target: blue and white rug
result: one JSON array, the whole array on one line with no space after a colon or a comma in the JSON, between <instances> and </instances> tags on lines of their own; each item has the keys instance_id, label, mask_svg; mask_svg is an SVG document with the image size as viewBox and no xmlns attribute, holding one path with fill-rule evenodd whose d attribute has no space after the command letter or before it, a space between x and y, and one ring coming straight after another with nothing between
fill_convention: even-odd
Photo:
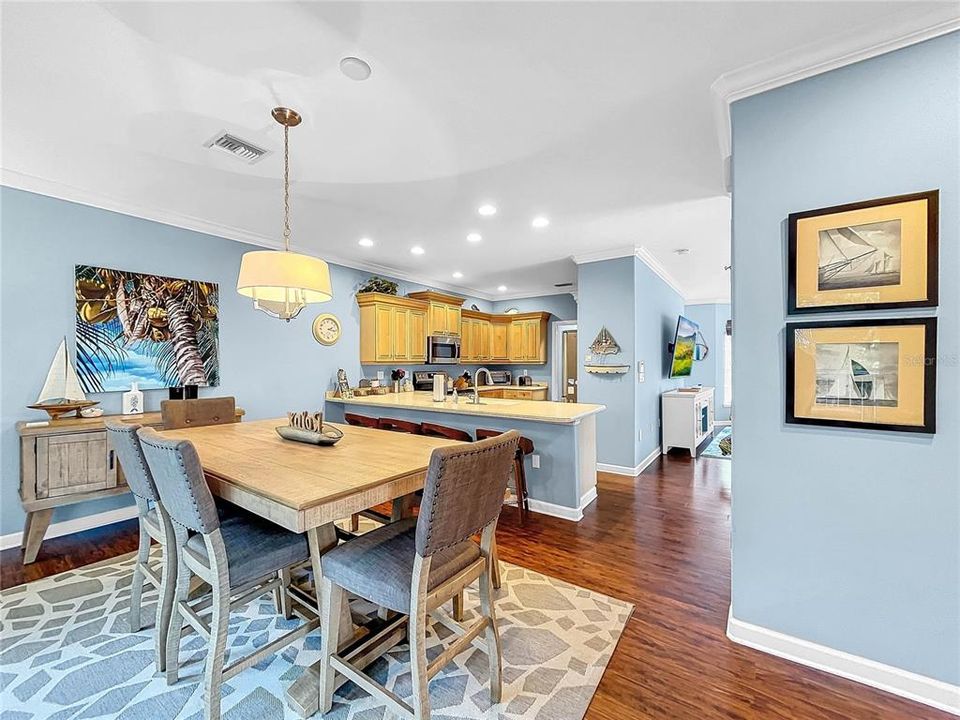
<instances>
[{"instance_id":1,"label":"blue and white rug","mask_svg":"<svg viewBox=\"0 0 960 720\"><path fill-rule=\"evenodd\" d=\"M180 682L170 687L155 670L152 627L130 634L127 617L133 559L132 555L5 590L0 595L0 716L4 720L81 720L89 718L118 718L122 720L162 720L201 717L203 665L207 643L194 634L182 641ZM466 650L430 683L434 720L499 720L503 718L528 718L532 720L578 720L583 717L634 606L522 568L503 563L504 585L497 599L504 663L504 702L490 706L485 655L474 647ZM284 702L284 689L319 658L320 635L314 633L232 679L223 688L222 712L225 720L259 720L297 717ZM277 617L268 595L232 613L227 661L243 656L300 622ZM348 682L338 693L329 720L387 720L396 716L383 704ZM411 693L407 646L401 645L372 665L368 672L394 693L409 700ZM453 633L437 624L428 640L428 657L440 653L439 643ZM153 619L157 592L145 586L143 618ZM468 591L466 603L469 619L478 603L476 592Z\"/></svg>"},{"instance_id":2,"label":"blue and white rug","mask_svg":"<svg viewBox=\"0 0 960 720\"><path fill-rule=\"evenodd\" d=\"M700 456L725 459L731 459L732 455L732 425L727 425L716 431L713 438L708 446L702 452ZM727 443L722 443L726 438L731 438L731 441ZM728 452L724 450L725 446L730 448Z\"/></svg>"}]
</instances>

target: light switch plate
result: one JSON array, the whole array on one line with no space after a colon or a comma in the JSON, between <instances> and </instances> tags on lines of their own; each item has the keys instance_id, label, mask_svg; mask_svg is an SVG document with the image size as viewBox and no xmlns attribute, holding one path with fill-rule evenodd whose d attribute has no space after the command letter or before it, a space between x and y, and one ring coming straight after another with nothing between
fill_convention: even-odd
<instances>
[{"instance_id":1,"label":"light switch plate","mask_svg":"<svg viewBox=\"0 0 960 720\"><path fill-rule=\"evenodd\" d=\"M377 373L377 379L382 381L383 379L384 381L384 371L382 370L378 370Z\"/></svg>"},{"instance_id":2,"label":"light switch plate","mask_svg":"<svg viewBox=\"0 0 960 720\"><path fill-rule=\"evenodd\" d=\"M531 454L531 460L532 468L536 469L540 469L540 454Z\"/></svg>"}]
</instances>

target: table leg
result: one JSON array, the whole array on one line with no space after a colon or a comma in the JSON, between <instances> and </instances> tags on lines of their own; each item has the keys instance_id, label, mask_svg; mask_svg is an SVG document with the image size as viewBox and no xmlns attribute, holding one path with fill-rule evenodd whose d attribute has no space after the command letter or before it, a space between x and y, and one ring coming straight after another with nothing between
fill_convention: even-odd
<instances>
[{"instance_id":1,"label":"table leg","mask_svg":"<svg viewBox=\"0 0 960 720\"><path fill-rule=\"evenodd\" d=\"M29 564L35 561L45 534L49 526L53 512L53 508L48 508L27 513L21 545L24 551L23 564Z\"/></svg>"},{"instance_id":2,"label":"table leg","mask_svg":"<svg viewBox=\"0 0 960 720\"><path fill-rule=\"evenodd\" d=\"M298 713L300 717L306 718L317 713L319 709L319 701L318 662L305 670L303 675L286 690L286 698L289 707ZM319 579L321 575L321 563L323 555L337 546L338 541L333 523L311 529L307 532L318 611L323 618L322 601L319 590ZM341 608L341 615L339 645L344 646L354 641L355 634L348 602L343 602ZM326 628L321 627L321 632L325 632Z\"/></svg>"}]
</instances>

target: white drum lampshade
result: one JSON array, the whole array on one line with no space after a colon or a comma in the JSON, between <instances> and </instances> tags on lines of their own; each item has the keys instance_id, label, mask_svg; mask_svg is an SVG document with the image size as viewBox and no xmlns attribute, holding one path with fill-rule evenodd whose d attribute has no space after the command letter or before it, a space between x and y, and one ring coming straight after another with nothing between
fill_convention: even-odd
<instances>
[{"instance_id":1,"label":"white drum lampshade","mask_svg":"<svg viewBox=\"0 0 960 720\"><path fill-rule=\"evenodd\" d=\"M243 255L237 282L237 292L253 299L255 307L274 316L288 321L297 316L306 304L330 301L333 296L328 264L319 258L287 251L249 251Z\"/></svg>"}]
</instances>

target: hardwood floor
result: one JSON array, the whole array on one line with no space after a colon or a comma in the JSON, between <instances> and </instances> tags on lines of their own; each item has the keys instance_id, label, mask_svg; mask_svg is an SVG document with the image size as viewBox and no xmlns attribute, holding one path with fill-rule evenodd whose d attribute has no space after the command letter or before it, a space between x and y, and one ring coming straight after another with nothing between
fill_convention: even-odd
<instances>
[{"instance_id":1,"label":"hardwood floor","mask_svg":"<svg viewBox=\"0 0 960 720\"><path fill-rule=\"evenodd\" d=\"M587 714L588 720L623 720L635 718L708 719L712 718L942 720L954 717L877 690L743 647L728 640L725 634L729 597L730 462L703 458L694 462L682 456L662 458L636 479L601 473L598 499L587 511L579 524L533 514L525 526L518 526L514 509L505 508L497 537L501 558L634 603L636 607ZM23 569L20 549L0 553L0 584L5 587L136 550L136 521L132 521L44 542L38 562Z\"/></svg>"}]
</instances>

